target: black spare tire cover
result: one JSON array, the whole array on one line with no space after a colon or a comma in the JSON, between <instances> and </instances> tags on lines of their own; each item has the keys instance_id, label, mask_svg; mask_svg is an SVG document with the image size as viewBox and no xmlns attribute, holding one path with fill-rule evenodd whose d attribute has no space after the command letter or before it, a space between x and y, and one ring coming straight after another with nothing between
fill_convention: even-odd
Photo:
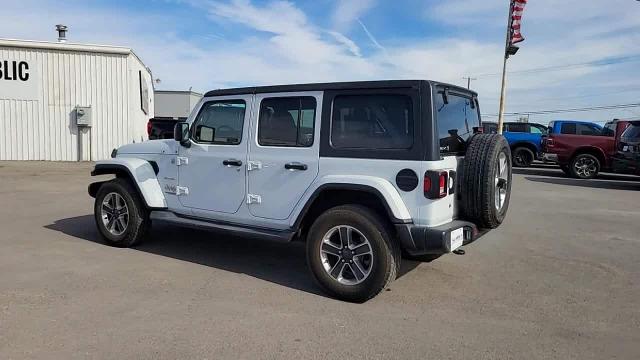
<instances>
[{"instance_id":1,"label":"black spare tire cover","mask_svg":"<svg viewBox=\"0 0 640 360\"><path fill-rule=\"evenodd\" d=\"M461 178L459 185L462 203L462 212L465 218L482 228L495 228L501 224L507 213L510 197L512 177L512 161L510 148L507 141L501 134L477 134L471 138L467 148L463 164Z\"/></svg>"}]
</instances>

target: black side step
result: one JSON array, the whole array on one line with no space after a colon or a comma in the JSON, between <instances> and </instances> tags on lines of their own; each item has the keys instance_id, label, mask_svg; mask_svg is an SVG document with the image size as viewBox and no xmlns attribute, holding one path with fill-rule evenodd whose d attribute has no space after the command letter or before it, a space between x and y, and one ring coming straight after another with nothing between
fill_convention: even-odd
<instances>
[{"instance_id":1,"label":"black side step","mask_svg":"<svg viewBox=\"0 0 640 360\"><path fill-rule=\"evenodd\" d=\"M213 231L220 231L230 233L234 235L248 237L268 238L270 240L282 242L291 242L296 232L289 230L280 230L242 226L240 225L224 222L215 221L179 215L169 211L151 211L150 215L150 219L156 221L164 221L175 225L199 229L203 229Z\"/></svg>"}]
</instances>

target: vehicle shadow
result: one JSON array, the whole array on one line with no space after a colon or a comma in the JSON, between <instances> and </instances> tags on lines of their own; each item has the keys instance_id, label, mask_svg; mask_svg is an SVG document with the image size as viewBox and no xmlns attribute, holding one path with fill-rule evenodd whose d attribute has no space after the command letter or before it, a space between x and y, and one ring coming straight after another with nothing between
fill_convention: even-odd
<instances>
[{"instance_id":1,"label":"vehicle shadow","mask_svg":"<svg viewBox=\"0 0 640 360\"><path fill-rule=\"evenodd\" d=\"M600 173L596 179L586 180L570 178L556 166L550 165L535 164L528 168L514 168L512 173L522 175L530 175L523 177L528 181L561 185L608 189L621 190L640 190L640 177L608 173Z\"/></svg>"},{"instance_id":2,"label":"vehicle shadow","mask_svg":"<svg viewBox=\"0 0 640 360\"><path fill-rule=\"evenodd\" d=\"M194 229L178 227L166 224L154 222L149 238L131 250L140 251L233 272L248 275L268 282L322 296L326 296L315 283L307 267L306 260L305 244L301 242L284 243L237 237ZM61 232L67 235L106 246L98 232L92 214L58 220L44 228ZM398 278L417 267L420 263L404 259Z\"/></svg>"}]
</instances>

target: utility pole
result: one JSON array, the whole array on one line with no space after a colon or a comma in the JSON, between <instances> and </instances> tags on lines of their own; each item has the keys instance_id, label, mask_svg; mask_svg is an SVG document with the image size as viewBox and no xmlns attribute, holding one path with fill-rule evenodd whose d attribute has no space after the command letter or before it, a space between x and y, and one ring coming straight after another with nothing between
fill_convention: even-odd
<instances>
[{"instance_id":1,"label":"utility pole","mask_svg":"<svg viewBox=\"0 0 640 360\"><path fill-rule=\"evenodd\" d=\"M472 80L477 80L477 78L473 78L469 76L470 77L464 77L462 78L467 80L467 89L470 89L470 84Z\"/></svg>"}]
</instances>

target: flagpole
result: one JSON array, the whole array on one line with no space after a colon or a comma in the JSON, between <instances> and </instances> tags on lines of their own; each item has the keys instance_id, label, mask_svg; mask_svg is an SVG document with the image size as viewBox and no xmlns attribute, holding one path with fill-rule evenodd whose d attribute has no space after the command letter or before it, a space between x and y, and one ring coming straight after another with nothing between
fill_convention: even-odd
<instances>
[{"instance_id":1,"label":"flagpole","mask_svg":"<svg viewBox=\"0 0 640 360\"><path fill-rule=\"evenodd\" d=\"M509 56L508 49L510 45L511 35L511 26L513 6L513 2L514 1L510 0L510 3L508 15L507 28L504 54L502 75L501 88L501 92L499 108L498 123L498 127L497 131L499 135L503 133L504 111L505 107L506 85L506 70L507 60Z\"/></svg>"}]
</instances>

